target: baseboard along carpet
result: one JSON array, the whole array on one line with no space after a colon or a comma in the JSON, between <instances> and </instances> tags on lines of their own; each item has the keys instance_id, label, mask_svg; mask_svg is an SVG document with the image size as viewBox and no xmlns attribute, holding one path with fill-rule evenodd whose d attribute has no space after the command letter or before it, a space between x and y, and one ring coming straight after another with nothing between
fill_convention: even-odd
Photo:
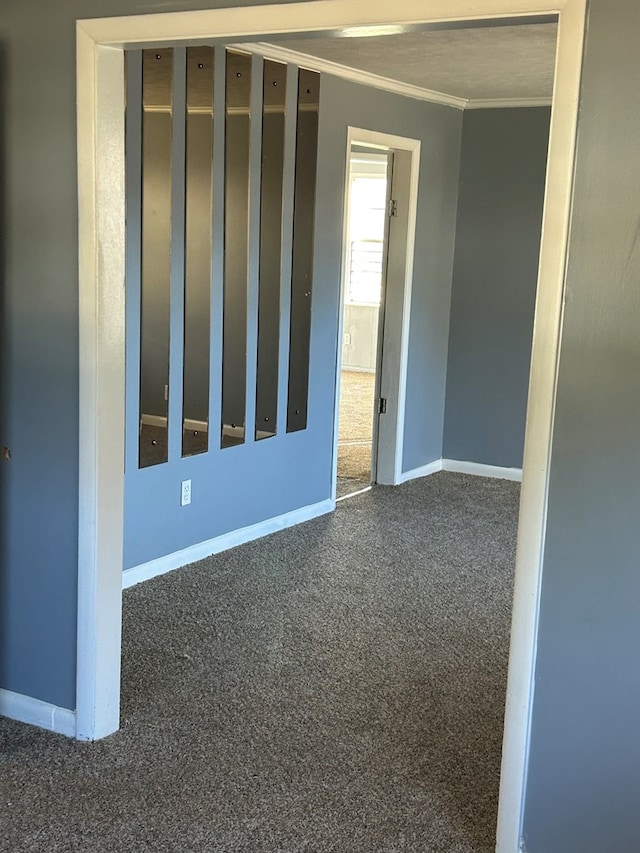
<instances>
[{"instance_id":1,"label":"baseboard along carpet","mask_svg":"<svg viewBox=\"0 0 640 853\"><path fill-rule=\"evenodd\" d=\"M84 744L7 720L0 720L1 851L90 851L170 851L392 853L489 853L494 847L519 484L443 472L393 488L378 487L339 505L335 513L242 546L127 590L124 595L122 731L97 744Z\"/></svg>"}]
</instances>

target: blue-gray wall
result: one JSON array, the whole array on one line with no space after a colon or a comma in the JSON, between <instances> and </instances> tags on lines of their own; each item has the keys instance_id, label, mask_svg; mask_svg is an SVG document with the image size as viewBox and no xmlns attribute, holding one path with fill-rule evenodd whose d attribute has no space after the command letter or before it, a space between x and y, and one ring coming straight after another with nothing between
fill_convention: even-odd
<instances>
[{"instance_id":1,"label":"blue-gray wall","mask_svg":"<svg viewBox=\"0 0 640 853\"><path fill-rule=\"evenodd\" d=\"M0 128L0 206L5 226L0 232L2 328L0 332L0 445L11 447L12 461L0 464L0 686L68 708L75 707L78 484L78 306L75 99L75 19L80 18L201 8L202 0L68 0L64 3L28 0L4 5L0 13ZM426 362L445 358L448 305L451 233L439 249L440 210L444 212L444 227L453 222L461 114L437 105L424 113L417 104L381 94L372 101L361 88L335 83L334 100L343 91L349 103L336 103L335 130L326 132L340 153L328 170L343 179L344 159L337 142L349 122L398 134L400 125L411 135L422 135L424 150L438 161L423 171L432 186L431 202L422 202L419 225L432 252L422 267L423 285L415 288L414 308L426 318L412 324L410 383L412 387L405 450L405 468L425 463L441 447L442 413L425 398L432 387L435 401L444 396L444 366L437 368L424 386L421 379ZM331 259L316 289L318 316L331 319L336 314L338 261L332 256L342 214L342 183L327 188L326 209L337 212L333 221L326 214L316 250ZM310 479L295 488L298 502L310 503L328 495L328 474L311 463ZM273 484L281 473L275 459L265 464L263 500L273 500ZM318 328L312 345L316 353L327 352L332 331ZM289 457L293 466L308 465L303 436ZM315 412L330 401L330 388L324 384L311 403ZM441 432L432 449L421 440L425 424ZM328 441L323 413L316 428L325 454ZM227 495L214 495L219 513L224 515ZM194 484L194 505L202 495L197 478ZM201 531L188 530L188 539L201 538ZM233 5L246 6L256 1L238 0ZM326 369L315 365L314 380ZM325 97L331 97L332 84L325 86ZM223 6L228 2L210 2L204 5ZM177 501L174 485L170 500Z\"/></svg>"},{"instance_id":2,"label":"blue-gray wall","mask_svg":"<svg viewBox=\"0 0 640 853\"><path fill-rule=\"evenodd\" d=\"M314 277L313 287L308 428L288 435L281 423L276 437L253 443L249 429L245 445L219 450L216 425L211 433L209 454L182 459L176 457L163 465L137 470L137 411L131 406L128 416L128 452L125 495L125 569L211 538L329 498L331 493L335 379L338 332L347 131L348 125L421 139L420 184L408 371L405 467L417 467L441 456L449 304L451 283L462 112L448 107L418 102L323 75L321 85ZM180 480L192 479L192 504L187 507L179 507Z\"/></svg>"},{"instance_id":3,"label":"blue-gray wall","mask_svg":"<svg viewBox=\"0 0 640 853\"><path fill-rule=\"evenodd\" d=\"M522 461L546 166L550 108L469 110L464 115L450 328L443 457L505 467L522 467Z\"/></svg>"},{"instance_id":4,"label":"blue-gray wall","mask_svg":"<svg viewBox=\"0 0 640 853\"><path fill-rule=\"evenodd\" d=\"M75 707L78 492L78 314L75 50L75 20L80 18L193 9L203 6L198 0L67 0L63 3L29 0L18 3L2 3L0 10L0 179L0 204L5 228L0 229L0 303L3 307L0 334L0 444L11 449L12 461L0 465L0 686L68 708ZM211 2L209 6L225 6L227 2ZM238 0L235 5L250 5L246 0Z\"/></svg>"},{"instance_id":5,"label":"blue-gray wall","mask_svg":"<svg viewBox=\"0 0 640 853\"><path fill-rule=\"evenodd\" d=\"M524 832L527 853L626 853L640 849L638 818L640 798L640 558L638 552L638 519L640 512L640 195L638 83L640 79L640 7L636 0L591 0L582 86L573 214L571 223L564 321L560 358L537 651L530 759L526 799Z\"/></svg>"},{"instance_id":6,"label":"blue-gray wall","mask_svg":"<svg viewBox=\"0 0 640 853\"><path fill-rule=\"evenodd\" d=\"M640 124L636 107L640 9L634 0L591 0L568 274L568 290L559 379L538 646L532 740L526 796L525 831L529 853L626 852L637 848L640 687L636 651L640 643L640 576L637 553L640 397L637 391L639 371L640 260L637 247L640 183L637 152ZM75 129L75 17L197 8L200 2L148 2L141 0L70 0L64 4L32 0L5 5L0 15L1 205L4 228L0 230L2 328L0 338L0 443L12 448L12 462L0 464L0 685L68 707L74 706L77 546L78 357L77 352L77 247ZM412 336L412 356L425 355L428 344ZM411 465L419 459L406 443ZM414 413L425 415L425 406L414 404ZM425 296L414 304L429 305Z\"/></svg>"}]
</instances>

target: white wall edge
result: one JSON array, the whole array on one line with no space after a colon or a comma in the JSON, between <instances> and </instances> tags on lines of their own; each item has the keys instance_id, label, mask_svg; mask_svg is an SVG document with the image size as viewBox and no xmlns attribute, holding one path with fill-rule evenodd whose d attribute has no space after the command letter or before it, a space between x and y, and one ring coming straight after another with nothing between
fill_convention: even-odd
<instances>
[{"instance_id":1,"label":"white wall edge","mask_svg":"<svg viewBox=\"0 0 640 853\"><path fill-rule=\"evenodd\" d=\"M76 713L68 709L61 708L41 700L5 689L0 689L0 715L69 737L76 737Z\"/></svg>"},{"instance_id":2,"label":"white wall edge","mask_svg":"<svg viewBox=\"0 0 640 853\"><path fill-rule=\"evenodd\" d=\"M271 59L294 64L321 73L329 74L353 82L414 99L438 104L464 110L468 103L467 99L402 82L369 72L271 43L239 43L231 46L237 49Z\"/></svg>"},{"instance_id":3,"label":"white wall edge","mask_svg":"<svg viewBox=\"0 0 640 853\"><path fill-rule=\"evenodd\" d=\"M483 464L467 461L447 459L442 458L442 471L461 473L476 476L517 481L522 481L522 469Z\"/></svg>"},{"instance_id":4,"label":"white wall edge","mask_svg":"<svg viewBox=\"0 0 640 853\"><path fill-rule=\"evenodd\" d=\"M124 63L123 51L100 45L77 24L78 263L79 281L79 498L76 694L76 738L93 741L119 729L121 618L121 588L124 494L125 274Z\"/></svg>"},{"instance_id":5,"label":"white wall edge","mask_svg":"<svg viewBox=\"0 0 640 853\"><path fill-rule=\"evenodd\" d=\"M399 476L398 480L398 484L402 484L411 480L431 475L442 470L442 459L438 459L422 466L402 472Z\"/></svg>"},{"instance_id":6,"label":"white wall edge","mask_svg":"<svg viewBox=\"0 0 640 853\"><path fill-rule=\"evenodd\" d=\"M402 315L397 411L395 458L393 477L393 484L399 483L402 471L405 429L407 386L412 295L413 289L414 262L420 175L421 141L413 140L411 145L395 146L411 152L411 173L409 195L409 210L407 227L406 260Z\"/></svg>"},{"instance_id":7,"label":"white wall edge","mask_svg":"<svg viewBox=\"0 0 640 853\"><path fill-rule=\"evenodd\" d=\"M534 700L538 623L546 532L548 497L559 358L562 334L565 279L571 212L584 36L586 24L586 0L564 0L560 9L539 266L523 461L524 476L520 502L510 646L498 809L496 853L509 853L521 849L529 756L531 720Z\"/></svg>"},{"instance_id":8,"label":"white wall edge","mask_svg":"<svg viewBox=\"0 0 640 853\"><path fill-rule=\"evenodd\" d=\"M335 502L332 498L325 500L219 536L137 566L128 569L123 572L122 585L124 589L229 549L312 519L335 510Z\"/></svg>"}]
</instances>

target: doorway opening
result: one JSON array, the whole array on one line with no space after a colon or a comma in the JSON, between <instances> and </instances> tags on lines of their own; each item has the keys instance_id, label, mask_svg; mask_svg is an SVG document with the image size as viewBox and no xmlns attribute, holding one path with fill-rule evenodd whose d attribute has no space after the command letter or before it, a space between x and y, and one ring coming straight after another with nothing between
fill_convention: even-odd
<instances>
[{"instance_id":1,"label":"doorway opening","mask_svg":"<svg viewBox=\"0 0 640 853\"><path fill-rule=\"evenodd\" d=\"M340 378L338 435L337 500L368 489L376 481L378 420L385 406L380 390L380 365L382 353L382 339L388 232L389 188L394 154L352 145L349 154L347 184L343 305L342 360Z\"/></svg>"},{"instance_id":2,"label":"doorway opening","mask_svg":"<svg viewBox=\"0 0 640 853\"><path fill-rule=\"evenodd\" d=\"M347 130L339 325L337 341L334 413L333 485L332 500L339 500L369 489L372 484L396 485L402 482L402 472L410 308L411 304L421 148L421 140L353 127Z\"/></svg>"},{"instance_id":3,"label":"doorway opening","mask_svg":"<svg viewBox=\"0 0 640 853\"><path fill-rule=\"evenodd\" d=\"M338 0L328 13L322 4L289 3L284 21L281 6L255 7L248 19L246 9L223 9L144 16L143 26L139 17L82 21L78 25L78 135L80 282L80 489L78 627L77 737L95 739L118 728L120 607L121 599L123 471L113 460L123 458L124 316L122 273L124 266L124 201L122 48L129 43L206 38L316 30L428 23L441 24L448 15L435 3L418 15L414 4L402 2L392 8L377 0L355 11L343 0ZM503 768L499 849L515 849L519 841L522 786L525 772L541 559L543 545L558 346L561 316L584 23L584 3L564 0L548 10L559 13L561 21L551 138L537 315L527 422L526 476L522 502L511 657L511 674ZM540 4L525 0L520 5L463 3L456 11L456 27L468 16L473 21L513 15L525 18L541 14Z\"/></svg>"}]
</instances>

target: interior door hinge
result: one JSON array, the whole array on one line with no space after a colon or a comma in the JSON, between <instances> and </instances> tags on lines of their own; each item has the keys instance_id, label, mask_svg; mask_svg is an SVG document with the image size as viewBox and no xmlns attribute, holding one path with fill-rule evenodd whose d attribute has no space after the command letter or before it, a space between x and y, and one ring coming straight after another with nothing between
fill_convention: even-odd
<instances>
[{"instance_id":1,"label":"interior door hinge","mask_svg":"<svg viewBox=\"0 0 640 853\"><path fill-rule=\"evenodd\" d=\"M380 397L378 403L378 412L379 414L383 414L387 412L387 399L382 397Z\"/></svg>"},{"instance_id":2,"label":"interior door hinge","mask_svg":"<svg viewBox=\"0 0 640 853\"><path fill-rule=\"evenodd\" d=\"M398 214L398 205L397 200L393 199L389 199L388 206L388 217L396 217Z\"/></svg>"}]
</instances>

